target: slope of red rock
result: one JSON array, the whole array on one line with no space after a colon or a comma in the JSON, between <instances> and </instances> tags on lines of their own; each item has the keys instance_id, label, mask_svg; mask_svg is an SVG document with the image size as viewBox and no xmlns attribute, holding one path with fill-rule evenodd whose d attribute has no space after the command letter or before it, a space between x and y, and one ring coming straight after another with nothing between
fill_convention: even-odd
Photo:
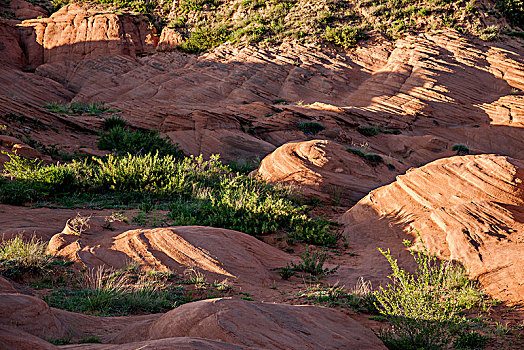
<instances>
[{"instance_id":1,"label":"slope of red rock","mask_svg":"<svg viewBox=\"0 0 524 350\"><path fill-rule=\"evenodd\" d=\"M393 245L398 246L394 254L408 254L398 247L403 239L414 239L418 230L426 246L441 257L458 261L466 266L472 278L478 278L485 290L495 298L512 303L521 303L524 292L524 277L522 247L524 240L523 213L524 195L522 162L507 157L492 155L476 155L441 159L397 177L396 181L373 191L354 206L340 219L346 224L344 233L349 241L365 250L369 255L362 252L366 259L377 261L381 257L376 247L387 248Z\"/></svg>"}]
</instances>

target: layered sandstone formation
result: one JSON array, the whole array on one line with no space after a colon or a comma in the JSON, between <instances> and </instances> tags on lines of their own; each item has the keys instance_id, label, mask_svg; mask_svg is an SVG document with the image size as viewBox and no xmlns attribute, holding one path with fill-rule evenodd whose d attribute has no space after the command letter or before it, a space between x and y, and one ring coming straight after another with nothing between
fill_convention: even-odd
<instances>
[{"instance_id":1,"label":"layered sandstone formation","mask_svg":"<svg viewBox=\"0 0 524 350\"><path fill-rule=\"evenodd\" d=\"M522 250L524 242L523 210L524 200L524 170L522 162L511 158L493 155L480 155L444 158L400 176L391 184L373 191L348 211L341 219L346 225L343 235L377 259L381 256L376 247L389 248L392 242L400 243L404 239L416 240L441 257L461 262L468 270L471 278L478 279L486 291L494 298L512 303L521 303L524 292L524 276ZM397 248L395 254L403 251ZM421 240L416 236L419 231Z\"/></svg>"}]
</instances>

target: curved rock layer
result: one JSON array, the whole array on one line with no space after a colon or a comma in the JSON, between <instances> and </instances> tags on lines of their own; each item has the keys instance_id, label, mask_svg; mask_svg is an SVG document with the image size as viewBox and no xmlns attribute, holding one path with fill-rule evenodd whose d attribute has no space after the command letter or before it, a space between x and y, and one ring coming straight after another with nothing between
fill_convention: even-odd
<instances>
[{"instance_id":1,"label":"curved rock layer","mask_svg":"<svg viewBox=\"0 0 524 350\"><path fill-rule=\"evenodd\" d=\"M399 243L405 238L410 238L406 233L413 234L418 230L427 247L443 258L459 261L467 267L472 278L477 278L489 294L498 299L512 303L521 303L524 292L524 259L522 252L524 241L524 168L522 162L507 157L492 155L460 156L441 159L397 177L396 182L373 191L343 215L342 220L346 225L344 233L349 242L368 247L370 257L379 258L376 246L387 248L393 243L400 252ZM403 252L403 259L409 260Z\"/></svg>"},{"instance_id":2,"label":"curved rock layer","mask_svg":"<svg viewBox=\"0 0 524 350\"><path fill-rule=\"evenodd\" d=\"M148 28L147 21L140 17L125 15L119 15L98 9L91 9L85 5L72 3L67 5L47 18L26 20L22 22L21 38L28 60L29 67L34 68L44 63L67 61L73 61L81 59L122 54L133 56L137 54L153 51L155 47L154 32Z\"/></svg>"},{"instance_id":3,"label":"curved rock layer","mask_svg":"<svg viewBox=\"0 0 524 350\"><path fill-rule=\"evenodd\" d=\"M286 349L315 349L319 348L334 349L385 349L382 343L371 330L367 329L344 313L329 308L257 302L228 298L204 300L185 304L164 314L123 317L100 317L77 314L51 308L42 300L23 294L0 291L0 344L7 349L58 349L44 340L68 338L81 339L88 335L98 337L104 344L90 344L70 345L64 348L101 349L136 349L145 346L152 349Z\"/></svg>"},{"instance_id":4,"label":"curved rock layer","mask_svg":"<svg viewBox=\"0 0 524 350\"><path fill-rule=\"evenodd\" d=\"M128 230L110 230L102 228L103 222L97 219L91 221L91 229L79 235L72 234L68 226L62 233L52 237L49 243L48 252L75 262L89 268L102 265L118 268L123 268L132 261L137 262L147 268L159 270L171 270L181 274L188 268L195 268L213 276L213 278L226 278L254 285L267 283L280 277L270 269L283 266L292 259L289 255L246 234L230 230L197 226ZM95 224L100 221L100 225Z\"/></svg>"},{"instance_id":5,"label":"curved rock layer","mask_svg":"<svg viewBox=\"0 0 524 350\"><path fill-rule=\"evenodd\" d=\"M331 309L308 306L295 306L283 304L270 304L255 302L250 302L240 299L212 299L186 304L165 314L147 327L131 328L117 335L112 341L117 342L126 342L130 339L158 339L185 336L212 339L249 348L272 349L316 349L320 348L343 349L353 348L357 349L381 349L385 348L381 341L369 330L360 325L354 320L340 312Z\"/></svg>"},{"instance_id":6,"label":"curved rock layer","mask_svg":"<svg viewBox=\"0 0 524 350\"><path fill-rule=\"evenodd\" d=\"M50 120L63 136L53 135L55 141L76 151L83 146L96 149L96 135L91 132L102 127L98 117L61 117L41 109L47 101L103 101L121 111L123 116L134 127L160 130L179 143L187 153L210 155L218 152L227 160L263 157L286 142L309 139L297 126L303 121L316 121L326 128L315 137L336 141L348 145L366 143L376 153L386 154L408 166L420 166L440 157L441 153L420 148L416 138L425 136L436 138L447 145L465 144L475 153L501 153L517 158L524 157L523 98L524 82L524 56L519 42L508 40L488 46L452 31L405 37L393 43L376 38L348 53L338 52L290 43L264 49L251 46L240 49L224 45L207 54L195 56L177 52L161 52L143 57L137 54L153 52L157 44L143 17L99 12L71 3L48 18L0 23L0 59L7 63L0 71L0 120L3 113L23 114L35 119ZM402 131L404 135L381 135L365 137L356 132L356 127L369 124ZM159 48L175 44L181 39L165 32ZM44 132L34 131L29 136L46 144L53 141ZM86 133L75 139L69 136L75 129ZM35 73L20 70L36 68Z\"/></svg>"},{"instance_id":7,"label":"curved rock layer","mask_svg":"<svg viewBox=\"0 0 524 350\"><path fill-rule=\"evenodd\" d=\"M396 167L403 166L399 163L394 161L390 163L391 169L384 163L373 164L350 152L342 145L335 142L324 140L311 140L313 141L293 142L284 144L262 160L257 172L264 180L274 183L285 183L296 185L300 191L307 195L311 195L337 205L350 205L355 203L371 190L394 180L396 173Z\"/></svg>"}]
</instances>

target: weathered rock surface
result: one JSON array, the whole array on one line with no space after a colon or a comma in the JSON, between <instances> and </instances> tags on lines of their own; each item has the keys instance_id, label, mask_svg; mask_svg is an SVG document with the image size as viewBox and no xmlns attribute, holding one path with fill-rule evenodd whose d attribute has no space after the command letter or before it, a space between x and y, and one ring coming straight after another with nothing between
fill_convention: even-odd
<instances>
[{"instance_id":1,"label":"weathered rock surface","mask_svg":"<svg viewBox=\"0 0 524 350\"><path fill-rule=\"evenodd\" d=\"M385 163L372 164L359 156L347 151L345 147L335 142L324 140L311 140L313 141L295 142L285 144L263 159L257 172L266 181L276 183L285 183L296 185L301 192L324 200L330 203L347 206L355 203L363 197L371 190L394 180L396 174ZM389 165L395 170L401 164L396 162Z\"/></svg>"},{"instance_id":2,"label":"weathered rock surface","mask_svg":"<svg viewBox=\"0 0 524 350\"><path fill-rule=\"evenodd\" d=\"M331 309L309 306L298 306L252 302L240 299L213 299L186 304L161 316L147 327L131 328L116 336L112 341L119 342L127 342L131 339L157 339L186 336L216 340L249 348L272 349L311 349L320 348L343 349L353 348L357 349L383 349L383 345L373 333L342 313Z\"/></svg>"},{"instance_id":3,"label":"weathered rock surface","mask_svg":"<svg viewBox=\"0 0 524 350\"><path fill-rule=\"evenodd\" d=\"M2 349L9 350L31 349L38 350L56 350L60 348L42 339L23 331L19 328L15 328L7 326L0 325L0 342L2 345Z\"/></svg>"},{"instance_id":4,"label":"weathered rock surface","mask_svg":"<svg viewBox=\"0 0 524 350\"><path fill-rule=\"evenodd\" d=\"M59 320L48 305L40 299L35 297L16 293L0 293L0 303L2 306L0 309L0 324L6 326L14 326L19 329L36 336L46 339L56 339L66 337L68 332L66 325Z\"/></svg>"},{"instance_id":5,"label":"weathered rock surface","mask_svg":"<svg viewBox=\"0 0 524 350\"><path fill-rule=\"evenodd\" d=\"M104 265L116 268L123 268L132 260L149 269L164 270L168 269L181 274L188 268L194 268L210 276L210 280L227 278L232 282L239 281L253 286L269 284L280 276L270 269L283 266L292 259L289 255L249 235L235 231L216 228L197 226L131 230L121 229L108 230L96 224L96 220L91 220L91 229L84 232L79 236L71 233L67 226L63 232L52 237L49 243L48 252L75 262L89 268Z\"/></svg>"},{"instance_id":6,"label":"weathered rock surface","mask_svg":"<svg viewBox=\"0 0 524 350\"><path fill-rule=\"evenodd\" d=\"M360 254L370 261L377 261L381 258L377 248L395 247L395 254L400 254L401 259L410 260L400 247L402 239L416 238L415 231L420 232L426 246L443 258L459 261L467 267L472 278L477 278L488 293L495 298L512 303L522 303L524 292L523 246L524 242L523 208L524 204L524 168L522 162L507 157L492 155L460 156L441 159L397 177L396 181L373 191L342 216L342 220L346 225L344 234L352 244L359 246Z\"/></svg>"},{"instance_id":7,"label":"weathered rock surface","mask_svg":"<svg viewBox=\"0 0 524 350\"><path fill-rule=\"evenodd\" d=\"M48 18L26 20L22 22L22 43L27 53L28 63L31 68L36 68L39 64L64 61L73 61L81 59L123 54L133 56L154 50L156 44L153 31L149 29L146 21L139 17L134 17L126 15L119 15L90 8L85 5L73 3L65 6Z\"/></svg>"}]
</instances>

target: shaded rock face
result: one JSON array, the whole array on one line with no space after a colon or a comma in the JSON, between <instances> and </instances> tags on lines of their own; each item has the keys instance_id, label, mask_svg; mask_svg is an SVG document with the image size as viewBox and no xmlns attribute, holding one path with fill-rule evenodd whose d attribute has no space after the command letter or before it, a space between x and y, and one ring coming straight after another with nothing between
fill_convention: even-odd
<instances>
[{"instance_id":1,"label":"shaded rock face","mask_svg":"<svg viewBox=\"0 0 524 350\"><path fill-rule=\"evenodd\" d=\"M523 209L524 203L524 170L522 162L507 157L492 155L480 155L445 158L438 160L399 177L391 184L373 191L359 202L341 218L346 225L344 235L351 241L357 241L360 245L370 247L370 254L378 257L377 246L386 248L390 242L412 237L418 231L430 251L438 253L442 258L459 261L467 267L472 278L478 278L484 289L494 298L512 303L521 303L524 292L524 277L522 247L524 240Z\"/></svg>"},{"instance_id":2,"label":"shaded rock face","mask_svg":"<svg viewBox=\"0 0 524 350\"><path fill-rule=\"evenodd\" d=\"M117 55L121 54L133 57L154 50L156 43L153 30L149 29L146 21L139 17L109 13L98 13L94 10L78 4L69 4L48 18L27 20L21 23L21 43L27 55L28 68L35 68L44 63L68 61L76 61L81 59Z\"/></svg>"},{"instance_id":3,"label":"shaded rock face","mask_svg":"<svg viewBox=\"0 0 524 350\"><path fill-rule=\"evenodd\" d=\"M19 329L44 339L49 338L57 339L67 336L67 328L56 316L46 303L40 299L35 297L14 293L0 293L0 299L2 307L0 310L0 324L6 326L14 326Z\"/></svg>"},{"instance_id":4,"label":"shaded rock face","mask_svg":"<svg viewBox=\"0 0 524 350\"><path fill-rule=\"evenodd\" d=\"M308 306L296 306L281 304L268 304L257 302L250 302L240 299L216 299L201 301L184 305L165 314L147 327L138 329L131 328L117 335L112 341L121 342L131 339L158 339L185 336L218 340L225 343L233 344L248 348L275 349L303 349L324 348L341 349L351 347L362 349L381 349L385 348L381 341L369 330L364 328L351 318L335 310Z\"/></svg>"}]
</instances>

